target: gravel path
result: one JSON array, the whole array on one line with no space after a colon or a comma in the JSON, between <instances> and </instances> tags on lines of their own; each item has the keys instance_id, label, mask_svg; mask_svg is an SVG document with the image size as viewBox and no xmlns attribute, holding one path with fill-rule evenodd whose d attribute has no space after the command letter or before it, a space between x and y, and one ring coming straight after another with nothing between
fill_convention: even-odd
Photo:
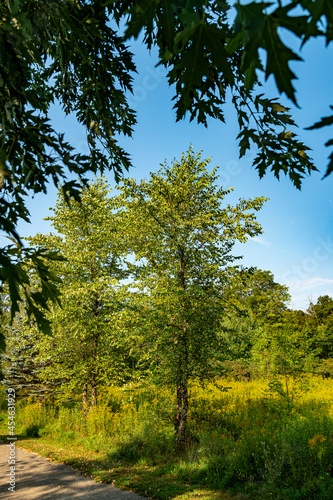
<instances>
[{"instance_id":1,"label":"gravel path","mask_svg":"<svg viewBox=\"0 0 333 500\"><path fill-rule=\"evenodd\" d=\"M52 462L38 455L16 447L11 448L6 444L0 443L0 500L36 500L69 499L100 500L139 500L144 498L132 492L128 492L120 490L111 485L99 483L95 483L93 479L87 478L78 473L68 466ZM15 488L14 492L9 491L10 484L9 482L14 476L10 477L10 465L8 461L15 453Z\"/></svg>"}]
</instances>

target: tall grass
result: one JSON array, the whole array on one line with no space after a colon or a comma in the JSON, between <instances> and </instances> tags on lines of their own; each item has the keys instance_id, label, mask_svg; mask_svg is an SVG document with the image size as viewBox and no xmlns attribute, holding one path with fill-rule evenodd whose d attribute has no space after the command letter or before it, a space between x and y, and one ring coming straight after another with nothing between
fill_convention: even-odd
<instances>
[{"instance_id":1,"label":"tall grass","mask_svg":"<svg viewBox=\"0 0 333 500\"><path fill-rule=\"evenodd\" d=\"M300 381L292 381L287 395L280 380L246 382L234 381L212 384L205 387L195 383L191 388L191 405L189 417L188 444L184 456L179 456L174 446L173 429L174 397L168 389L149 385L130 385L124 388L115 387L104 390L101 404L92 409L85 418L79 408L49 407L30 402L19 406L18 423L27 434L33 425L38 428L38 435L50 438L54 441L79 445L94 451L105 451L111 459L132 463L144 463L150 465L166 465L169 473L181 477L191 484L199 484L215 489L229 489L246 492L250 498L303 499L333 499L333 380L311 377Z\"/></svg>"}]
</instances>

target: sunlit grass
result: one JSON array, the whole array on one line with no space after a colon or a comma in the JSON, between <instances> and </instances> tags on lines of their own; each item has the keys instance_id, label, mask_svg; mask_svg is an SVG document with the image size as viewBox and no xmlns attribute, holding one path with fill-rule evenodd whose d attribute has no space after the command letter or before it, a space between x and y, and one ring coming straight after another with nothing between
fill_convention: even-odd
<instances>
[{"instance_id":1,"label":"sunlit grass","mask_svg":"<svg viewBox=\"0 0 333 500\"><path fill-rule=\"evenodd\" d=\"M31 435L37 431L40 438L21 442L35 451L61 460L99 480L137 491L143 495L162 500L171 498L179 500L198 499L228 499L232 493L240 498L266 499L273 497L286 500L314 498L320 500L333 499L333 380L310 377L288 382L288 396L282 379L243 382L235 381L219 381L204 387L198 384L192 385L187 448L181 456L175 448L173 436L174 399L169 389L147 385L131 385L121 388L114 387L104 390L100 405L92 409L84 419L79 407L75 409L46 407L36 403L18 404L17 423L19 433ZM5 433L3 420L1 433Z\"/></svg>"}]
</instances>

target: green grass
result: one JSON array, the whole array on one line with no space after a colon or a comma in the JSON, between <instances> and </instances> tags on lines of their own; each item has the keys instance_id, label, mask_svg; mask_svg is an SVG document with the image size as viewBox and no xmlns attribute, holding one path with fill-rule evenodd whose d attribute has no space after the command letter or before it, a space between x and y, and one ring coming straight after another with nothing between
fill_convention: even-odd
<instances>
[{"instance_id":1,"label":"green grass","mask_svg":"<svg viewBox=\"0 0 333 500\"><path fill-rule=\"evenodd\" d=\"M29 451L35 452L54 461L63 463L82 473L86 476L103 483L110 483L119 488L129 490L150 498L164 500L171 498L175 500L190 500L194 499L207 500L247 500L247 495L232 495L227 492L216 491L193 484L191 485L175 475L175 468L168 466L151 466L142 464L130 465L124 461L110 460L105 453L88 451L84 448L77 445L65 448L50 442L47 438L33 439L22 438L18 440L17 445Z\"/></svg>"},{"instance_id":2,"label":"green grass","mask_svg":"<svg viewBox=\"0 0 333 500\"><path fill-rule=\"evenodd\" d=\"M173 437L173 398L167 389L140 386L123 388L112 388L104 393L103 404L92 410L85 420L79 409L43 407L37 404L18 404L17 413L18 430L23 437L18 444L52 459L62 461L96 480L114 484L118 487L135 491L144 496L158 500L220 499L293 500L329 500L333 498L333 381L310 378L307 382L291 384L291 397L269 390L266 382L230 382L231 390L226 392L217 386L204 387L192 387L192 404L189 419L189 441L181 456L176 449ZM3 417L0 431L5 434ZM27 439L28 434L39 437Z\"/></svg>"}]
</instances>

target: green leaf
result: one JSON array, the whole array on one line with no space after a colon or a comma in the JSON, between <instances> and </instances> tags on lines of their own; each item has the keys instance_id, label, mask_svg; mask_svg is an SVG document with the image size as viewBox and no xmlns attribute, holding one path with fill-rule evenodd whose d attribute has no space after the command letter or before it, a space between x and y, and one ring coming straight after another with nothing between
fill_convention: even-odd
<instances>
[{"instance_id":1,"label":"green leaf","mask_svg":"<svg viewBox=\"0 0 333 500\"><path fill-rule=\"evenodd\" d=\"M157 6L160 4L160 0L142 0L136 3L130 11L130 16L125 33L125 40L133 37L136 39L139 35L143 28L152 26L155 16Z\"/></svg>"},{"instance_id":2,"label":"green leaf","mask_svg":"<svg viewBox=\"0 0 333 500\"><path fill-rule=\"evenodd\" d=\"M278 26L275 21L269 16L267 15L263 35L265 42L265 48L267 52L266 75L266 79L272 74L274 75L276 83L280 93L285 92L288 97L296 104L295 90L291 82L296 77L289 67L289 63L293 60L301 61L303 59L295 53L282 42L277 32Z\"/></svg>"},{"instance_id":3,"label":"green leaf","mask_svg":"<svg viewBox=\"0 0 333 500\"><path fill-rule=\"evenodd\" d=\"M309 31L306 35L305 40L306 42L310 36L318 36L318 33L324 33L326 36L326 44L328 45L333 39L333 6L331 0L319 0L313 1L305 0L304 5L309 12L311 16L309 22ZM324 18L326 20L322 22Z\"/></svg>"},{"instance_id":4,"label":"green leaf","mask_svg":"<svg viewBox=\"0 0 333 500\"><path fill-rule=\"evenodd\" d=\"M284 24L288 25L289 20L286 15L289 9L278 9L271 14L266 14L264 11L272 4L266 3L251 2L245 5L236 4L237 14L234 24L235 30L237 37L242 37L244 47L241 70L247 75L248 90L251 90L253 85L256 81L256 69L261 69L262 64L259 58L258 52L261 47L267 51L267 62L264 68L267 79L271 74L273 75L280 93L284 92L296 105L295 89L292 84L292 80L296 78L295 74L290 70L289 63L294 60L302 61L301 57L295 53L282 42L278 32L279 27ZM295 18L295 22L298 27L299 20ZM281 18L285 21L280 23ZM304 25L305 20L301 19ZM296 31L301 28L297 27Z\"/></svg>"},{"instance_id":5,"label":"green leaf","mask_svg":"<svg viewBox=\"0 0 333 500\"><path fill-rule=\"evenodd\" d=\"M325 178L330 175L333 171L333 153L331 153L331 155L329 157L330 160L328 165L327 168L327 169L324 176L322 177Z\"/></svg>"},{"instance_id":6,"label":"green leaf","mask_svg":"<svg viewBox=\"0 0 333 500\"><path fill-rule=\"evenodd\" d=\"M230 85L232 85L234 81L234 76L232 70L230 60L229 62L225 44L226 43L224 30L219 29L215 24L204 25L204 31L203 35L205 38L205 44L209 49L213 63Z\"/></svg>"},{"instance_id":7,"label":"green leaf","mask_svg":"<svg viewBox=\"0 0 333 500\"><path fill-rule=\"evenodd\" d=\"M161 26L160 30L162 35L166 42L166 46L168 50L172 52L174 47L175 27L175 15L172 3L168 0L162 0L161 9L162 7L162 13L160 17L161 21Z\"/></svg>"}]
</instances>

